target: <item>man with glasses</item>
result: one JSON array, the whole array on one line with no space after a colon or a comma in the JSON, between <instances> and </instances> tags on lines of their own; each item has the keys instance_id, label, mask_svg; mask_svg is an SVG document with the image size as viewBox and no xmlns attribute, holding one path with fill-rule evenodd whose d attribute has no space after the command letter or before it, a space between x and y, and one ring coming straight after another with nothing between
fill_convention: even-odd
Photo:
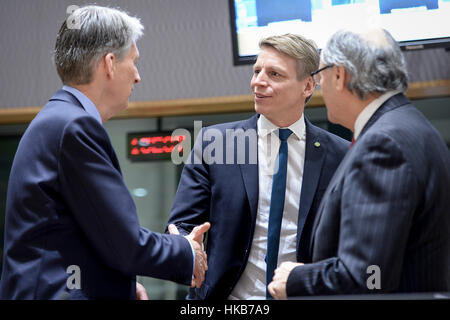
<instances>
[{"instance_id":1,"label":"man with glasses","mask_svg":"<svg viewBox=\"0 0 450 320\"><path fill-rule=\"evenodd\" d=\"M316 86L320 86L320 82L321 78L320 72L321 72L329 68L333 67L333 65L327 65L323 67L322 67L316 71L312 72L311 75L313 78L316 85Z\"/></svg>"},{"instance_id":2,"label":"man with glasses","mask_svg":"<svg viewBox=\"0 0 450 320\"><path fill-rule=\"evenodd\" d=\"M312 223L324 191L335 170L349 147L348 142L311 124L303 114L305 104L316 87L310 74L318 68L319 56L317 48L313 42L297 35L287 34L263 39L260 43L261 50L253 67L253 76L250 83L254 98L256 115L247 120L214 126L204 129L194 148L203 151L210 147L210 138L214 132L220 133L225 139L223 146L235 145L229 139L248 139L244 150L247 157L245 162L239 162L236 155L241 151L226 147L223 151L223 163L209 163L206 158L199 164L185 164L168 223L175 224L181 233L188 234L192 227L207 221L211 222L206 247L208 259L208 268L202 288L190 290L189 299L261 299L270 298L265 287L272 279L274 269L283 261L310 261L308 250ZM168 231L179 232L172 225ZM233 162L226 161L231 153ZM228 132L235 133L231 138Z\"/></svg>"},{"instance_id":3,"label":"man with glasses","mask_svg":"<svg viewBox=\"0 0 450 320\"><path fill-rule=\"evenodd\" d=\"M341 31L334 34L321 53L321 68L313 75L320 84L330 121L344 126L354 132L354 144L338 168L325 193L312 229L309 252L312 256L312 263L284 263L275 272L274 280L269 286L269 292L278 299L293 296L397 292L446 292L450 290L450 154L441 136L404 95L407 85L407 71L404 58L397 43L386 30L376 29L359 33L348 31Z\"/></svg>"}]
</instances>

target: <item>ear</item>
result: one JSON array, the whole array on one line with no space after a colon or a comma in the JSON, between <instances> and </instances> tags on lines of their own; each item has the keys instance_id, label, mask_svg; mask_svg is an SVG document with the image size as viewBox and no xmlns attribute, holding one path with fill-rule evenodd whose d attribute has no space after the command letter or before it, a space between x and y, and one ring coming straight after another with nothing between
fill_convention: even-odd
<instances>
[{"instance_id":1,"label":"ear","mask_svg":"<svg viewBox=\"0 0 450 320\"><path fill-rule=\"evenodd\" d=\"M335 83L335 88L339 91L343 90L346 86L346 81L348 77L347 72L346 72L344 67L342 66L335 66L333 72L333 79Z\"/></svg>"},{"instance_id":2,"label":"ear","mask_svg":"<svg viewBox=\"0 0 450 320\"><path fill-rule=\"evenodd\" d=\"M114 54L112 53L108 53L103 57L104 67L106 74L107 77L111 79L114 77L115 67L116 59Z\"/></svg>"},{"instance_id":3,"label":"ear","mask_svg":"<svg viewBox=\"0 0 450 320\"><path fill-rule=\"evenodd\" d=\"M306 98L307 97L311 96L314 92L316 84L315 83L312 77L308 77L305 86L305 87L303 91Z\"/></svg>"}]
</instances>

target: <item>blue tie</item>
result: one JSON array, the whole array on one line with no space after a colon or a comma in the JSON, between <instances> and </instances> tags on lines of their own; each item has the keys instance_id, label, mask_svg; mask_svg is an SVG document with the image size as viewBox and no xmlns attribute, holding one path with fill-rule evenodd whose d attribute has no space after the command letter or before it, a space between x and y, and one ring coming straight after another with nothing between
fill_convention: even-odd
<instances>
[{"instance_id":1,"label":"blue tie","mask_svg":"<svg viewBox=\"0 0 450 320\"><path fill-rule=\"evenodd\" d=\"M266 261L267 265L266 274L266 296L269 300L272 298L267 290L267 285L272 281L273 275L277 265L279 244L281 225L283 214L285 198L287 169L288 149L287 139L291 135L292 131L289 129L279 129L280 146L278 156L278 171L274 174L273 178L268 229L267 252Z\"/></svg>"}]
</instances>

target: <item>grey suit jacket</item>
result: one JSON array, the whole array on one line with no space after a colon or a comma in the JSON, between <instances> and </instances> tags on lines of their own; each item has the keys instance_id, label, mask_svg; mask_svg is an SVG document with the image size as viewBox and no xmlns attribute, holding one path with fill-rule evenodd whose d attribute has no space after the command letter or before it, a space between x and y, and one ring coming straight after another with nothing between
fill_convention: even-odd
<instances>
[{"instance_id":1,"label":"grey suit jacket","mask_svg":"<svg viewBox=\"0 0 450 320\"><path fill-rule=\"evenodd\" d=\"M339 166L324 195L314 223L310 248L313 263L297 267L291 273L287 282L287 296L369 293L402 292L450 291L450 153L441 136L403 94L398 94L386 101L372 116L354 145ZM381 288L372 288L378 282ZM371 268L380 268L378 272Z\"/></svg>"}]
</instances>

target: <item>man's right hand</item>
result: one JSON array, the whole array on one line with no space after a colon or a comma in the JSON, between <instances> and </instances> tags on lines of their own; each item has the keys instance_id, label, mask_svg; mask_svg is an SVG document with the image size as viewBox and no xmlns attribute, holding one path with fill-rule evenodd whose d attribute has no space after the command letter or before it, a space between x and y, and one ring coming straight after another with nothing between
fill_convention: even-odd
<instances>
[{"instance_id":1,"label":"man's right hand","mask_svg":"<svg viewBox=\"0 0 450 320\"><path fill-rule=\"evenodd\" d=\"M191 283L191 287L195 287L199 288L204 280L204 276L207 269L207 256L203 249L203 242L204 234L209 230L210 226L210 222L206 222L201 225L195 227L190 234L185 237L191 244L195 254L195 264L193 273L194 277ZM178 230L174 224L170 224L168 228L170 234L179 234Z\"/></svg>"}]
</instances>

